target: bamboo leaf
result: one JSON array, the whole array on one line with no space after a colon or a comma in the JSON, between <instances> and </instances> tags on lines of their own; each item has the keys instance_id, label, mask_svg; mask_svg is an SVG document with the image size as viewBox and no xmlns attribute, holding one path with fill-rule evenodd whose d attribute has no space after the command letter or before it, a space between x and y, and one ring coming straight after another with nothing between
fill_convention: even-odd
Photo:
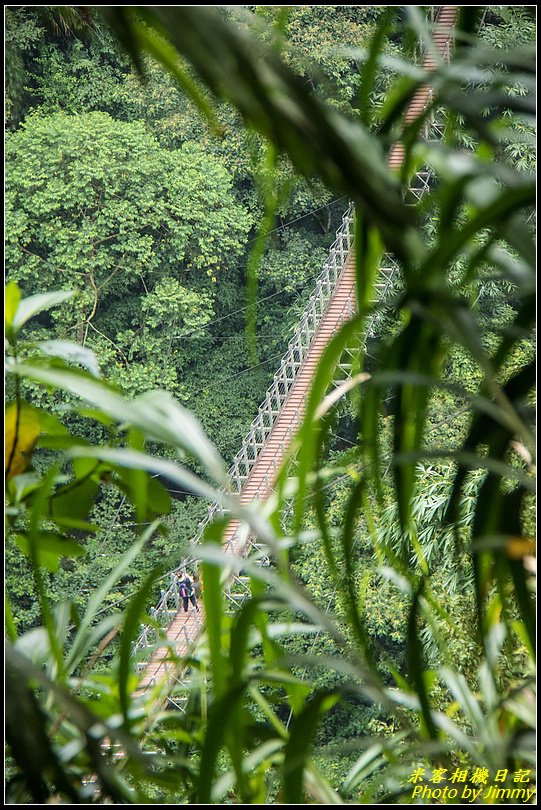
<instances>
[{"instance_id":1,"label":"bamboo leaf","mask_svg":"<svg viewBox=\"0 0 541 810\"><path fill-rule=\"evenodd\" d=\"M224 627L224 609L220 567L204 561L201 567L203 586L203 598L205 607L206 627L209 641L210 657L214 686L217 696L221 696L226 688L226 680L229 669L229 664L224 657L222 646L222 635ZM225 521L220 521L208 526L205 533L205 543L220 545L224 531L227 525Z\"/></svg>"},{"instance_id":2,"label":"bamboo leaf","mask_svg":"<svg viewBox=\"0 0 541 810\"><path fill-rule=\"evenodd\" d=\"M244 683L229 691L215 702L209 715L198 776L196 802L200 804L210 803L212 786L215 781L215 772L218 755L224 741L224 736L229 724L232 714L238 710L239 703L244 693L245 685Z\"/></svg>"},{"instance_id":3,"label":"bamboo leaf","mask_svg":"<svg viewBox=\"0 0 541 810\"><path fill-rule=\"evenodd\" d=\"M419 612L419 604L425 582L422 578L414 596L408 621L407 640L407 652L408 672L413 684L420 704L421 720L421 727L425 735L432 739L437 739L437 731L430 707L425 679L426 674L423 668L422 646L419 640L417 628L417 623Z\"/></svg>"},{"instance_id":4,"label":"bamboo leaf","mask_svg":"<svg viewBox=\"0 0 541 810\"><path fill-rule=\"evenodd\" d=\"M272 141L280 151L286 151L297 169L308 178L320 176L330 188L347 195L369 209L399 254L404 250L403 229L409 232L413 217L401 200L396 184L387 169L380 146L361 124L345 117L323 104L279 58L272 48L264 49L248 30L233 26L215 10L207 7L189 8L145 7L142 14L147 24L166 34L178 51L192 64L199 76L216 95L234 103L249 124ZM115 25L115 10L101 12ZM126 23L126 15L122 15L122 24Z\"/></svg>"},{"instance_id":5,"label":"bamboo leaf","mask_svg":"<svg viewBox=\"0 0 541 810\"><path fill-rule=\"evenodd\" d=\"M350 770L341 787L341 793L346 794L357 788L360 782L368 778L376 771L384 765L386 761L386 752L402 742L408 737L408 731L402 731L383 742L378 742L370 746L358 759Z\"/></svg>"},{"instance_id":6,"label":"bamboo leaf","mask_svg":"<svg viewBox=\"0 0 541 810\"><path fill-rule=\"evenodd\" d=\"M316 727L320 720L322 714L330 709L341 697L336 693L320 693L313 697L302 712L296 717L287 743L284 752L284 760L282 768L284 801L287 804L302 804L304 799L303 786L305 770L308 764L308 760Z\"/></svg>"},{"instance_id":7,"label":"bamboo leaf","mask_svg":"<svg viewBox=\"0 0 541 810\"><path fill-rule=\"evenodd\" d=\"M149 595L156 581L164 571L163 564L152 570L143 583L132 600L126 612L122 630L118 662L118 680L119 700L122 711L126 730L130 729L131 722L130 717L130 688L135 681L135 676L133 672L133 643L136 638L140 628L140 620L148 602Z\"/></svg>"},{"instance_id":8,"label":"bamboo leaf","mask_svg":"<svg viewBox=\"0 0 541 810\"><path fill-rule=\"evenodd\" d=\"M91 646L89 639L89 630L103 603L104 598L113 586L121 577L142 550L157 527L156 521L148 527L141 537L124 554L121 561L113 570L90 598L85 611L71 645L66 662L67 671L73 670L80 662Z\"/></svg>"}]
</instances>

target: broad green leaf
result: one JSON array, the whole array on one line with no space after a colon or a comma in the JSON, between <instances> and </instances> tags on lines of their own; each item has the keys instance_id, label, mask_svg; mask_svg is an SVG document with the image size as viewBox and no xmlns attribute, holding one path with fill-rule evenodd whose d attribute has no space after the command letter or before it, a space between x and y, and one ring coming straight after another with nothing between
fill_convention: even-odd
<instances>
[{"instance_id":1,"label":"broad green leaf","mask_svg":"<svg viewBox=\"0 0 541 810\"><path fill-rule=\"evenodd\" d=\"M94 404L99 403L103 411L120 423L141 429L150 438L154 438L182 448L200 461L221 485L228 486L229 481L224 464L215 448L205 435L197 419L186 409L181 406L166 391L152 391L133 400L124 399L111 387L83 373L66 369L53 368L27 363L13 365L15 372L48 385L59 387L72 393Z\"/></svg>"},{"instance_id":2,"label":"broad green leaf","mask_svg":"<svg viewBox=\"0 0 541 810\"><path fill-rule=\"evenodd\" d=\"M5 312L5 325L7 336L11 335L13 322L21 297L21 292L16 282L10 280L5 289L5 296L4 300Z\"/></svg>"},{"instance_id":3,"label":"broad green leaf","mask_svg":"<svg viewBox=\"0 0 541 810\"><path fill-rule=\"evenodd\" d=\"M171 508L171 497L160 481L141 470L135 471L131 469L116 466L117 477L114 482L133 502L137 510L137 522L144 522L159 515L168 514Z\"/></svg>"},{"instance_id":4,"label":"broad green leaf","mask_svg":"<svg viewBox=\"0 0 541 810\"><path fill-rule=\"evenodd\" d=\"M235 503L184 467L176 463L133 450L102 447L80 447L76 446L68 449L67 456L73 458L77 457L99 459L108 463L138 470L145 470L159 475L186 490L205 498L210 502L222 501L231 505Z\"/></svg>"},{"instance_id":5,"label":"broad green leaf","mask_svg":"<svg viewBox=\"0 0 541 810\"><path fill-rule=\"evenodd\" d=\"M153 517L159 515L168 514L171 509L171 497L167 490L161 482L152 476L148 482L148 487L149 509Z\"/></svg>"},{"instance_id":6,"label":"broad green leaf","mask_svg":"<svg viewBox=\"0 0 541 810\"><path fill-rule=\"evenodd\" d=\"M43 293L33 295L21 300L18 308L13 318L12 325L15 332L19 331L24 324L30 319L41 312L63 303L74 295L74 291L57 291L59 292Z\"/></svg>"},{"instance_id":7,"label":"broad green leaf","mask_svg":"<svg viewBox=\"0 0 541 810\"><path fill-rule=\"evenodd\" d=\"M60 437L65 436L70 436L69 432L59 418L53 414L40 409L39 414L41 430L40 444L44 435L49 436L56 436Z\"/></svg>"},{"instance_id":8,"label":"broad green leaf","mask_svg":"<svg viewBox=\"0 0 541 810\"><path fill-rule=\"evenodd\" d=\"M100 377L100 370L98 361L94 352L89 349L78 344L59 340L49 340L38 343L38 348L43 354L61 358L71 363L76 363L82 366L90 372L94 377Z\"/></svg>"},{"instance_id":9,"label":"broad green leaf","mask_svg":"<svg viewBox=\"0 0 541 810\"><path fill-rule=\"evenodd\" d=\"M197 419L192 413L175 401L171 395L164 391L153 391L145 394L133 401L134 423L143 430L168 443L181 446L203 464L216 481L228 487L229 481L223 462L215 448L205 435Z\"/></svg>"},{"instance_id":10,"label":"broad green leaf","mask_svg":"<svg viewBox=\"0 0 541 810\"><path fill-rule=\"evenodd\" d=\"M98 524L89 522L69 515L62 517L58 515L54 515L54 522L58 527L67 529L78 530L87 533L87 532L94 533L100 531L100 527Z\"/></svg>"},{"instance_id":11,"label":"broad green leaf","mask_svg":"<svg viewBox=\"0 0 541 810\"><path fill-rule=\"evenodd\" d=\"M79 447L86 444L85 440L80 437L74 437L66 431L64 434L54 433L53 435L43 431L38 438L38 446L44 448L61 451L68 449L76 445Z\"/></svg>"},{"instance_id":12,"label":"broad green leaf","mask_svg":"<svg viewBox=\"0 0 541 810\"><path fill-rule=\"evenodd\" d=\"M24 401L15 402L8 406L5 413L5 475L7 480L25 471L30 463L33 450L41 429L40 414L38 410Z\"/></svg>"},{"instance_id":13,"label":"broad green leaf","mask_svg":"<svg viewBox=\"0 0 541 810\"><path fill-rule=\"evenodd\" d=\"M50 499L50 514L53 519L60 518L79 521L84 521L87 517L94 504L100 483L92 477L84 477L82 478L77 478L69 484L59 489Z\"/></svg>"},{"instance_id":14,"label":"broad green leaf","mask_svg":"<svg viewBox=\"0 0 541 810\"><path fill-rule=\"evenodd\" d=\"M58 570L60 559L68 557L82 556L85 552L84 548L76 541L51 532L41 532L35 537L37 555L39 563L51 571ZM28 538L24 535L18 534L15 538L18 546L26 555L30 555L30 550Z\"/></svg>"}]
</instances>

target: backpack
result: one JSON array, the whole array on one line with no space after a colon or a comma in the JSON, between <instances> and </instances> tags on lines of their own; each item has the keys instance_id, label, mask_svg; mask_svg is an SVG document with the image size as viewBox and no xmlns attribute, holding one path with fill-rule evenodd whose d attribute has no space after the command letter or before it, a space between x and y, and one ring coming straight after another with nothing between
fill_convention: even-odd
<instances>
[{"instance_id":1,"label":"backpack","mask_svg":"<svg viewBox=\"0 0 541 810\"><path fill-rule=\"evenodd\" d=\"M186 598L190 597L193 593L193 589L191 587L191 582L188 577L178 582L178 587L179 593L182 598Z\"/></svg>"}]
</instances>

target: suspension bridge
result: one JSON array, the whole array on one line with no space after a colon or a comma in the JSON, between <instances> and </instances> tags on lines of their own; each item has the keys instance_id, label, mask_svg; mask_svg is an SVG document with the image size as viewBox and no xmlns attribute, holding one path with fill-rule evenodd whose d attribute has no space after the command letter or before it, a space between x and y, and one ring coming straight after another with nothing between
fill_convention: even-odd
<instances>
[{"instance_id":1,"label":"suspension bridge","mask_svg":"<svg viewBox=\"0 0 541 810\"><path fill-rule=\"evenodd\" d=\"M325 265L307 305L296 334L290 342L279 369L229 471L232 488L237 492L241 505L269 498L276 476L302 418L304 406L317 365L328 342L344 322L351 318L355 310L354 212L351 205L344 215ZM161 640L154 627L143 626L133 652L146 660L141 669L137 695L159 685L167 685L171 703L181 709L183 704L172 697L175 682L181 682L183 667L177 661L186 657L200 636L204 627L203 604L198 612L184 612L176 586L176 571L173 571L157 606L150 611L155 623L164 629ZM441 61L448 61L458 6L442 6L435 9L437 13L433 35L433 47L427 49L422 64L426 71L434 70ZM255 554L261 563L268 563L265 551L254 538L242 532L238 521L230 520L223 537L223 549L234 557ZM395 287L398 267L392 256L387 254L382 261L376 286L377 304L384 305ZM410 124L423 114L430 100L432 88L424 84L414 95L404 116L404 124ZM250 594L250 587L242 576L231 573L225 586L225 596L235 608ZM417 201L429 190L430 169L416 173L411 182L410 192ZM404 146L397 142L389 152L388 164L391 169L400 169L404 158ZM214 504L199 527L194 544L201 538L208 523L224 513L220 505ZM375 311L367 325L367 335L372 334L377 316ZM177 570L193 565L196 561L196 550L193 559L182 561Z\"/></svg>"}]
</instances>

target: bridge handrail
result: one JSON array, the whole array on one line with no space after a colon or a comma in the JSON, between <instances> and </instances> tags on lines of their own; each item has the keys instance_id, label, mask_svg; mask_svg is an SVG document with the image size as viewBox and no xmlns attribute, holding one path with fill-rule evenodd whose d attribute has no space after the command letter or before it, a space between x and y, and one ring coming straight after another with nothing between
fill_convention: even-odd
<instances>
[{"instance_id":1,"label":"bridge handrail","mask_svg":"<svg viewBox=\"0 0 541 810\"><path fill-rule=\"evenodd\" d=\"M353 243L353 227L354 215L353 204L350 204L343 216L334 241L329 250L329 256L311 294L295 335L291 338L278 370L255 417L229 470L230 479L239 494L248 477L268 436L294 382L297 372L305 358L334 289L335 283L344 265ZM170 583L161 590L159 602L149 613L160 627L168 624L179 608L179 597L176 585L176 575L178 571L191 568L197 564L197 558L184 558L177 567L169 573ZM387 301L393 289L398 268L396 260L389 254L385 254L380 271L383 279L377 283L379 301ZM207 526L217 515L225 515L224 507L216 502L208 507L207 514L199 523L192 541L192 545L199 543ZM140 634L133 646L133 653L152 645L158 640L157 630L148 625L142 625ZM416 172L411 190L418 200L428 191L432 173L429 169ZM370 337L380 313L375 311L368 320L367 333ZM351 316L345 305L341 318Z\"/></svg>"}]
</instances>

